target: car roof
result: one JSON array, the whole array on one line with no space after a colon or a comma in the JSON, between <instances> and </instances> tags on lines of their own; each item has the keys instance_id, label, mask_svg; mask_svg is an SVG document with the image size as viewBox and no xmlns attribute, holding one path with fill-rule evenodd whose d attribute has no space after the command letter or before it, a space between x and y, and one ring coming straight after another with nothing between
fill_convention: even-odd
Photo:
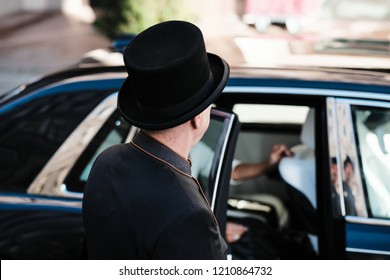
<instances>
[{"instance_id":1,"label":"car roof","mask_svg":"<svg viewBox=\"0 0 390 280\"><path fill-rule=\"evenodd\" d=\"M390 70L376 69L356 69L321 67L288 67L284 68L280 67L269 68L251 67L231 67L229 83L226 85L231 87L238 86L261 86L296 87L332 89L350 90L367 91L388 94L390 93ZM71 68L49 74L22 85L14 91L9 92L0 98L1 103L17 95L22 96L31 92L39 88L66 81L87 80L96 80L108 78L113 78L124 79L127 75L126 70L124 66L94 66L90 67L88 66Z\"/></svg>"},{"instance_id":2,"label":"car roof","mask_svg":"<svg viewBox=\"0 0 390 280\"><path fill-rule=\"evenodd\" d=\"M224 91L234 91L234 88L246 87L261 88L265 88L269 87L276 88L291 88L319 89L315 95L330 96L360 97L364 98L382 100L390 100L390 73L382 71L371 70L332 68L320 68L308 67L292 68L233 68L227 86L232 88ZM310 95L310 92L306 91L305 92ZM376 93L374 94L366 94L368 93Z\"/></svg>"},{"instance_id":3,"label":"car roof","mask_svg":"<svg viewBox=\"0 0 390 280\"><path fill-rule=\"evenodd\" d=\"M288 67L284 68L280 67L270 68L248 67L237 67L231 69L231 77L238 78L274 79L308 81L331 82L347 83L377 85L381 85L390 86L390 69L386 70L380 69L356 69L346 68L314 67Z\"/></svg>"},{"instance_id":4,"label":"car roof","mask_svg":"<svg viewBox=\"0 0 390 280\"><path fill-rule=\"evenodd\" d=\"M11 101L15 98L18 98L31 93L36 90L62 83L68 82L83 81L89 81L107 79L125 79L126 75L126 71L124 66L95 66L93 67L74 67L51 73L35 79L26 83L21 85L15 89L5 93L0 97L0 103L7 103Z\"/></svg>"}]
</instances>

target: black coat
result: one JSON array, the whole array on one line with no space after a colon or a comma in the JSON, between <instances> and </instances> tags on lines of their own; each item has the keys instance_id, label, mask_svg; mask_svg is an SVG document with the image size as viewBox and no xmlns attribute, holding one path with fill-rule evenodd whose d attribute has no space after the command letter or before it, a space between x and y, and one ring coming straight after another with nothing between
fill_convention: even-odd
<instances>
[{"instance_id":1,"label":"black coat","mask_svg":"<svg viewBox=\"0 0 390 280\"><path fill-rule=\"evenodd\" d=\"M140 132L132 143L113 146L102 153L95 162L89 177L84 194L83 205L84 224L87 242L88 258L93 259L226 259L226 244L221 236L217 222L197 182L190 174L190 163L163 145Z\"/></svg>"}]
</instances>

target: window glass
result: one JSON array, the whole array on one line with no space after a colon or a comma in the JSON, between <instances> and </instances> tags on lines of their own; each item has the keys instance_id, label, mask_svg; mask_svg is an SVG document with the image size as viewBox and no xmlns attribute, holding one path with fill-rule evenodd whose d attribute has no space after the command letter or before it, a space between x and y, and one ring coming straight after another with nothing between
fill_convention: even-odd
<instances>
[{"instance_id":1,"label":"window glass","mask_svg":"<svg viewBox=\"0 0 390 280\"><path fill-rule=\"evenodd\" d=\"M340 200L342 215L367 217L367 206L364 193L361 164L359 163L358 148L356 141L356 137L352 119L352 115L350 103L344 100L339 100L336 105L337 123L337 138L339 147L339 151L336 161L338 168L338 181L339 193L336 194L340 197L335 197L335 201Z\"/></svg>"},{"instance_id":2,"label":"window glass","mask_svg":"<svg viewBox=\"0 0 390 280\"><path fill-rule=\"evenodd\" d=\"M25 98L12 106L9 106L5 109L0 107L0 164L2 167L0 170L0 189L8 191L25 191L37 175L56 151L70 134L89 113L111 90L60 92L60 88L53 88L52 93L38 92Z\"/></svg>"},{"instance_id":3,"label":"window glass","mask_svg":"<svg viewBox=\"0 0 390 280\"><path fill-rule=\"evenodd\" d=\"M191 170L192 176L198 180L210 203L212 200L212 195L214 191L214 186L212 180L211 173L213 166L217 165L218 158L215 156L219 138L222 132L223 126L223 119L216 116L212 116L210 120L209 128L208 129L202 138L192 149L190 153L189 157L192 163Z\"/></svg>"},{"instance_id":4,"label":"window glass","mask_svg":"<svg viewBox=\"0 0 390 280\"><path fill-rule=\"evenodd\" d=\"M80 157L71 170L64 182L67 191L76 192L83 192L88 177L93 164L98 155L107 148L113 145L125 142L129 133L131 126L125 121L121 117L116 109L102 127L83 152Z\"/></svg>"},{"instance_id":5,"label":"window glass","mask_svg":"<svg viewBox=\"0 0 390 280\"><path fill-rule=\"evenodd\" d=\"M338 155L337 134L337 129L338 125L337 122L335 106L334 98L327 98L327 114L328 136L328 144L330 157L329 161L330 169L330 187L332 212L333 216L337 217L341 215L345 212L344 207L344 200L342 195L339 195L342 193L340 176L341 172L339 169L340 167L337 155Z\"/></svg>"},{"instance_id":6,"label":"window glass","mask_svg":"<svg viewBox=\"0 0 390 280\"><path fill-rule=\"evenodd\" d=\"M369 211L372 217L379 218L390 218L390 182L389 178L390 170L390 108L370 108L359 106L352 106L352 110L354 121L354 126L357 140L359 160L362 167L362 179L366 193Z\"/></svg>"}]
</instances>

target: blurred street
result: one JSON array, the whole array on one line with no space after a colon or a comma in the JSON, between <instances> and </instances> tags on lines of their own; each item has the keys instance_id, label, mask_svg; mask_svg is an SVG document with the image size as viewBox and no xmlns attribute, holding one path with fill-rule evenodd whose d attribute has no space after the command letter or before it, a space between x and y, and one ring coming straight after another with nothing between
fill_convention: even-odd
<instances>
[{"instance_id":1,"label":"blurred street","mask_svg":"<svg viewBox=\"0 0 390 280\"><path fill-rule=\"evenodd\" d=\"M76 63L84 53L92 49L106 47L110 44L109 41L96 33L91 25L66 16L60 13L50 13L20 13L0 18L0 93L10 89L26 81L46 73L51 72Z\"/></svg>"},{"instance_id":2,"label":"blurred street","mask_svg":"<svg viewBox=\"0 0 390 280\"><path fill-rule=\"evenodd\" d=\"M314 46L314 42L330 42L326 36L330 36L328 22L324 22L318 27L307 18L304 25L312 31L306 33L298 34L288 33L285 29L273 25L268 28L266 32L258 32L254 27L250 27L243 22L238 14L235 0L212 1L204 0L183 0L186 6L195 16L194 22L204 33L207 51L220 55L232 66L251 66L260 67L287 66L331 66L353 68L388 68L390 61L388 56L367 53L366 57L360 56L358 60L352 55L346 56L341 52L322 52L327 49L321 45ZM108 39L98 34L91 24L82 19L85 15L84 11L74 11L69 16L59 12L19 12L0 17L0 94L30 80L51 72L76 64L87 52L98 49L107 49L111 43ZM359 29L364 24L366 34L383 34L375 40L389 36L390 22L386 20L380 24L374 21L351 25L344 22L337 25L341 37L351 35L349 30ZM118 60L121 64L121 57L117 56ZM380 32L374 31L379 26ZM353 54L364 54L360 51ZM342 26L346 31L340 31Z\"/></svg>"},{"instance_id":3,"label":"blurred street","mask_svg":"<svg viewBox=\"0 0 390 280\"><path fill-rule=\"evenodd\" d=\"M44 74L52 72L77 63L86 52L96 49L106 49L111 42L97 33L90 23L83 22L73 17L65 15L59 12L42 12L38 13L30 12L22 12L0 17L0 93L11 89L31 79L37 78ZM222 56L232 65L237 65L244 62L243 57L234 42L234 36L255 32L243 24L234 16L232 2L227 0L222 11L220 5L207 4L208 10L202 9L207 1L188 1L196 13L202 11L197 23L204 33L208 51L216 53Z\"/></svg>"}]
</instances>

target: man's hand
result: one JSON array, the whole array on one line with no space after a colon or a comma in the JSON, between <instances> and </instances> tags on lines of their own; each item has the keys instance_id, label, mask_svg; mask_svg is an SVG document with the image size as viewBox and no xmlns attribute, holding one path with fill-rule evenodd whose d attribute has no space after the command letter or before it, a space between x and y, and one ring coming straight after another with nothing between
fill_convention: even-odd
<instances>
[{"instance_id":1,"label":"man's hand","mask_svg":"<svg viewBox=\"0 0 390 280\"><path fill-rule=\"evenodd\" d=\"M228 243L232 243L235 242L240 239L243 234L248 231L248 228L242 225L235 223L231 222L227 222L226 227L226 240Z\"/></svg>"},{"instance_id":2,"label":"man's hand","mask_svg":"<svg viewBox=\"0 0 390 280\"><path fill-rule=\"evenodd\" d=\"M281 144L277 144L272 147L272 148L269 159L269 165L273 167L277 165L283 157L290 157L294 155L294 153L285 145Z\"/></svg>"}]
</instances>

